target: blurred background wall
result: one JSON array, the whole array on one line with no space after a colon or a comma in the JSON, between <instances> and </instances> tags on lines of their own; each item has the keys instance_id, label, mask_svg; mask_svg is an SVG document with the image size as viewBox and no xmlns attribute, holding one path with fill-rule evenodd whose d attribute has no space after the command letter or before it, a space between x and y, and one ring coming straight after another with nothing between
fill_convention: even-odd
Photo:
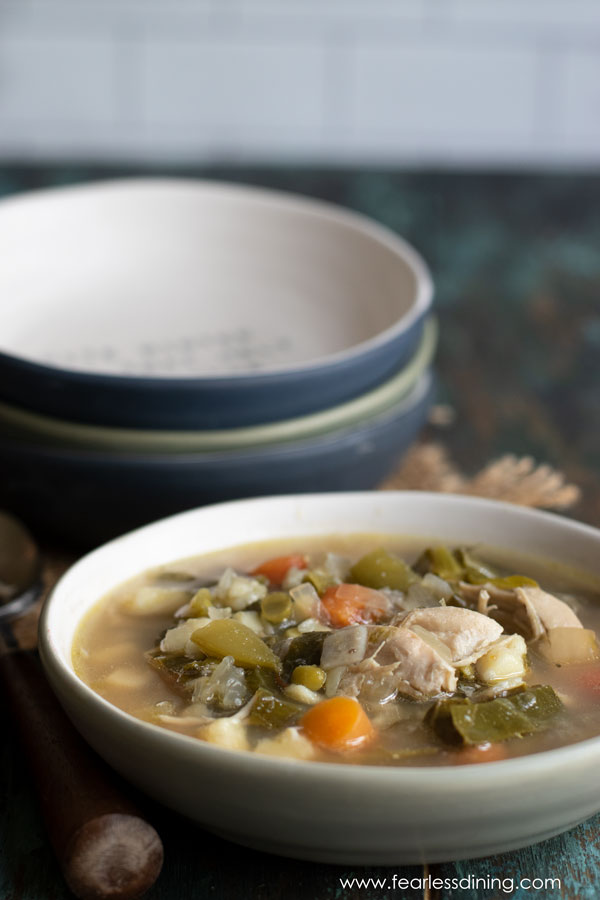
<instances>
[{"instance_id":1,"label":"blurred background wall","mask_svg":"<svg viewBox=\"0 0 600 900\"><path fill-rule=\"evenodd\" d=\"M366 162L467 167L590 166L600 162L600 2L596 0L231 0L0 0L0 156L5 160L92 159L145 161L298 162L343 163Z\"/></svg>"}]
</instances>

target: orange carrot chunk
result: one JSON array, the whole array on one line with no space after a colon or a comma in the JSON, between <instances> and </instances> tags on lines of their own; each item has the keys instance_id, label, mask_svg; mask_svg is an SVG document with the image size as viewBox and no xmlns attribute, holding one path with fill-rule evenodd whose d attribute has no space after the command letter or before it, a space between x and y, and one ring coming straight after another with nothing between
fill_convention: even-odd
<instances>
[{"instance_id":1,"label":"orange carrot chunk","mask_svg":"<svg viewBox=\"0 0 600 900\"><path fill-rule=\"evenodd\" d=\"M253 569L250 574L255 575L263 575L268 578L272 584L280 585L291 568L296 568L303 569L307 567L307 562L306 557L300 554L291 554L289 555L273 558L262 563Z\"/></svg>"},{"instance_id":2,"label":"orange carrot chunk","mask_svg":"<svg viewBox=\"0 0 600 900\"><path fill-rule=\"evenodd\" d=\"M334 752L342 752L360 748L374 738L375 731L363 708L356 699L340 696L325 700L312 707L300 720L300 724L306 736L314 743L326 750Z\"/></svg>"},{"instance_id":3,"label":"orange carrot chunk","mask_svg":"<svg viewBox=\"0 0 600 900\"><path fill-rule=\"evenodd\" d=\"M322 596L321 601L331 623L335 627L342 627L354 624L369 624L377 621L389 612L389 600L385 595L374 589L355 584L340 584L328 588Z\"/></svg>"},{"instance_id":4,"label":"orange carrot chunk","mask_svg":"<svg viewBox=\"0 0 600 900\"><path fill-rule=\"evenodd\" d=\"M507 758L507 753L505 748L500 742L487 742L464 747L456 753L455 758L453 762L458 765L496 761L502 760Z\"/></svg>"}]
</instances>

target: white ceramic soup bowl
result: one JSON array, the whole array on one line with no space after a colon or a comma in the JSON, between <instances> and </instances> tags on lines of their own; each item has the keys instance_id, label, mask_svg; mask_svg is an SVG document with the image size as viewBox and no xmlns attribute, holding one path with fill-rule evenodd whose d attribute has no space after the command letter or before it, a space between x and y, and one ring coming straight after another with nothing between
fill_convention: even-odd
<instances>
[{"instance_id":1,"label":"white ceramic soup bowl","mask_svg":"<svg viewBox=\"0 0 600 900\"><path fill-rule=\"evenodd\" d=\"M40 629L40 650L47 675L63 706L85 738L116 769L146 793L228 839L266 851L317 861L352 864L401 864L469 858L507 851L545 839L577 824L600 809L600 737L525 757L476 765L417 768L359 766L285 760L227 750L144 723L108 703L78 678L71 662L71 648L80 619L106 592L140 571L185 557L254 541L283 537L373 532L417 536L449 542L472 542L561 561L600 577L600 531L557 516L488 500L413 492L370 492L264 498L206 507L169 518L113 541L83 558L60 580L43 612Z\"/></svg>"}]
</instances>

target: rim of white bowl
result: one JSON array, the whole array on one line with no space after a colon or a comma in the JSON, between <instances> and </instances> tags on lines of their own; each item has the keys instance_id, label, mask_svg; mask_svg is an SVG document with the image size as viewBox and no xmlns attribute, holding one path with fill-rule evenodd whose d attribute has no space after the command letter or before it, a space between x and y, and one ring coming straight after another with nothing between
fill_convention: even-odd
<instances>
[{"instance_id":1,"label":"rim of white bowl","mask_svg":"<svg viewBox=\"0 0 600 900\"><path fill-rule=\"evenodd\" d=\"M110 541L83 557L62 576L44 604L39 625L39 642L42 661L53 677L60 679L82 699L113 715L141 734L180 748L182 753L219 758L225 753L232 763L252 774L272 775L286 772L320 781L335 779L349 789L356 783L358 769L361 781L375 785L389 785L392 780L401 787L404 782L428 790L433 787L476 788L494 776L526 779L529 774L550 774L582 759L600 760L600 735L557 748L497 761L456 766L392 766L363 764L357 765L287 759L218 747L198 739L172 731L139 719L115 706L98 694L82 680L65 660L51 638L52 606L63 587L94 559L129 541L135 541L177 519L193 518L201 509L210 510L216 507L233 510L254 504L319 503L344 498L372 497L381 502L401 502L402 498L420 496L423 503L434 502L449 506L470 506L475 509L503 510L530 521L532 525L549 522L600 542L600 529L555 514L501 501L466 495L408 491L365 491L339 493L273 496L230 501L180 513L155 522ZM69 645L71 649L76 626Z\"/></svg>"},{"instance_id":2,"label":"rim of white bowl","mask_svg":"<svg viewBox=\"0 0 600 900\"><path fill-rule=\"evenodd\" d=\"M66 200L73 195L111 190L151 187L165 189L182 186L209 194L238 195L242 198L253 198L265 205L294 212L309 213L372 239L402 259L412 271L415 278L415 297L410 309L393 324L372 337L330 355L261 372L241 372L220 376L147 376L90 372L65 366L56 366L0 349L0 357L43 375L73 379L91 385L110 384L115 386L144 385L155 390L161 387L200 386L234 387L246 382L256 385L268 383L282 375L291 376L315 370L334 368L356 358L366 356L401 336L430 309L434 291L433 281L428 267L421 255L409 242L384 225L362 213L313 197L264 187L210 179L136 176L96 181L73 185L45 188L0 199L0 215L17 205L29 204L35 208L36 204Z\"/></svg>"},{"instance_id":3,"label":"rim of white bowl","mask_svg":"<svg viewBox=\"0 0 600 900\"><path fill-rule=\"evenodd\" d=\"M144 453L214 451L258 447L267 444L284 443L316 437L330 431L342 429L384 413L406 398L432 360L436 349L438 334L437 322L433 316L426 321L418 347L408 363L402 370L380 385L368 392L337 406L304 416L263 425L204 431L174 431L129 429L82 424L47 416L0 402L0 423L16 429L18 437L35 437L49 442L81 449L112 449L119 452L140 452Z\"/></svg>"}]
</instances>

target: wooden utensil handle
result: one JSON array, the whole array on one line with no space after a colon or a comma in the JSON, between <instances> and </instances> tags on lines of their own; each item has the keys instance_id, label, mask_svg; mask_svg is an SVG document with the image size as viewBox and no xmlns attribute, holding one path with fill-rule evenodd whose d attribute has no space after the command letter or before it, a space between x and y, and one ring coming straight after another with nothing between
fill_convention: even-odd
<instances>
[{"instance_id":1,"label":"wooden utensil handle","mask_svg":"<svg viewBox=\"0 0 600 900\"><path fill-rule=\"evenodd\" d=\"M163 849L158 834L117 786L115 775L90 749L75 730L53 694L34 655L18 650L0 655L0 679L34 779L48 834L69 887L82 900L132 900L143 895L155 881L162 867Z\"/></svg>"}]
</instances>

